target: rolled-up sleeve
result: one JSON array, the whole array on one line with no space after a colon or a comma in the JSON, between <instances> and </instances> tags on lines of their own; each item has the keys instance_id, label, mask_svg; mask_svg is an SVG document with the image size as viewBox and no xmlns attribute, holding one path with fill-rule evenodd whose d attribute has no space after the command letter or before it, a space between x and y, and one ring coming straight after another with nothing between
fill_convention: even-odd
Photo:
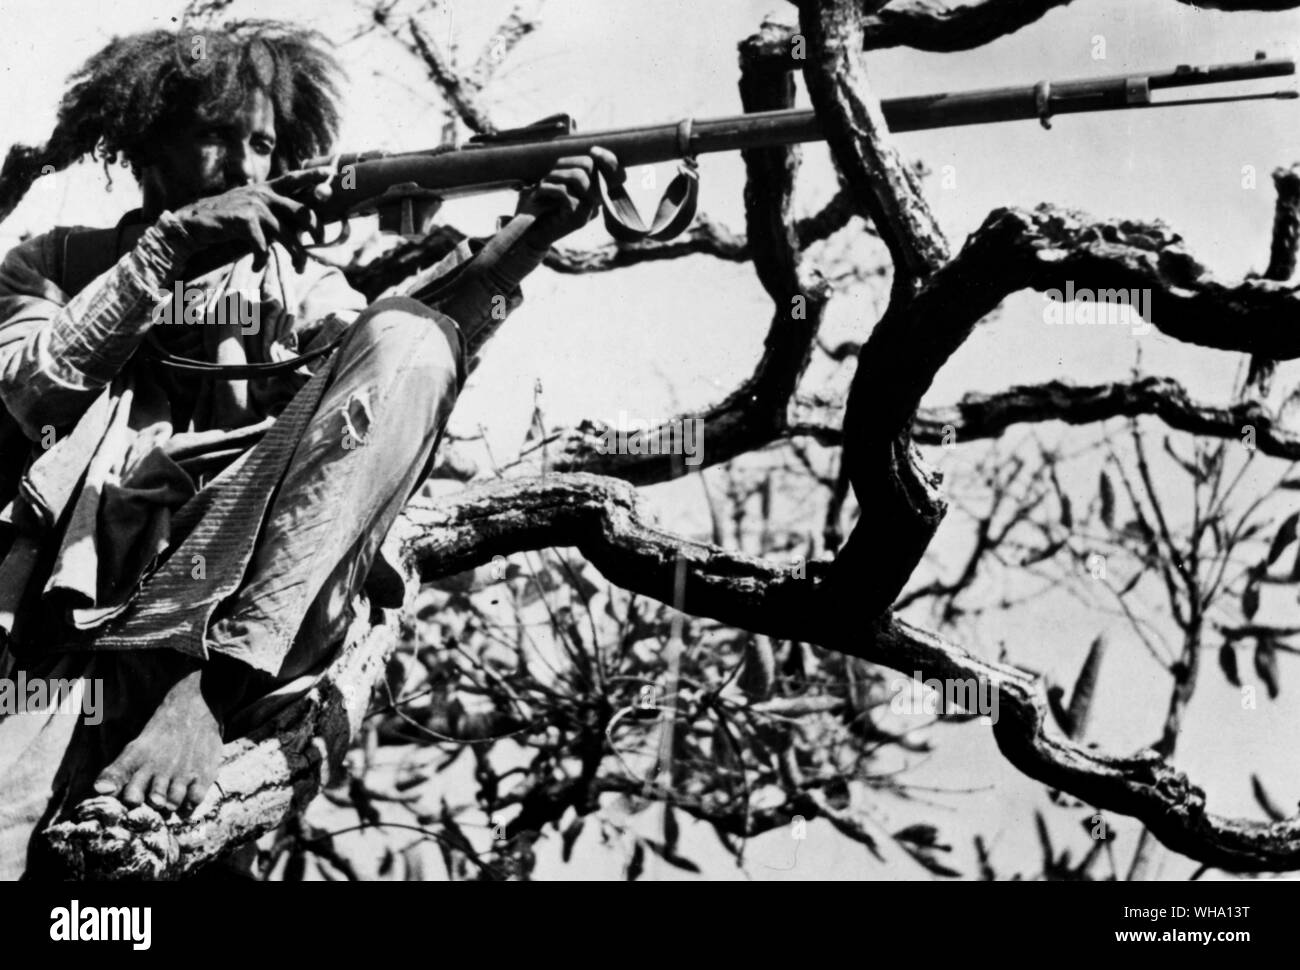
<instances>
[{"instance_id":1,"label":"rolled-up sleeve","mask_svg":"<svg viewBox=\"0 0 1300 970\"><path fill-rule=\"evenodd\" d=\"M38 441L44 427L62 428L74 424L100 391L129 360L152 323L153 311L175 272L191 252L186 232L171 213L166 213L144 233L133 249L69 300L52 278L53 274L47 258L48 236L38 237L12 250L0 265L0 400L28 438Z\"/></svg>"}]
</instances>

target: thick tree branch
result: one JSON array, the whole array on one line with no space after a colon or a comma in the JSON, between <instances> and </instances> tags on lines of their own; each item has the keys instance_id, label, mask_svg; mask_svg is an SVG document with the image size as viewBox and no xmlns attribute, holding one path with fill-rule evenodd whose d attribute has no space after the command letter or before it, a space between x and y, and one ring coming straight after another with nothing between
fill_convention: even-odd
<instances>
[{"instance_id":1,"label":"thick tree branch","mask_svg":"<svg viewBox=\"0 0 1300 970\"><path fill-rule=\"evenodd\" d=\"M636 265L704 254L729 262L745 262L750 258L746 239L704 215L700 215L687 231L672 240L647 240L624 243L613 242L602 246L584 250L568 247L553 247L543 263L556 272L575 275L610 271Z\"/></svg>"},{"instance_id":2,"label":"thick tree branch","mask_svg":"<svg viewBox=\"0 0 1300 970\"><path fill-rule=\"evenodd\" d=\"M669 602L677 558L687 561L685 610L777 637L799 629L799 636L909 674L919 669L927 677L986 680L999 692L999 718L993 729L997 742L1010 761L1027 775L1099 807L1140 818L1169 848L1229 871L1270 871L1300 868L1300 816L1268 825L1207 814L1204 793L1149 751L1129 757L1109 757L1067 739L1050 728L1047 703L1040 682L1014 667L988 662L895 617L865 628L851 619L861 615L854 601L841 602L829 613L824 600L812 600L813 589L825 572L820 563L809 563L807 580L794 580L788 568L668 535L643 520L635 491L626 485L583 476L551 476L541 483L497 483L473 488L438 508L418 504L409 510L420 535L406 551L426 568L426 580L478 564L525 545L575 544L602 573L625 588Z\"/></svg>"},{"instance_id":3,"label":"thick tree branch","mask_svg":"<svg viewBox=\"0 0 1300 970\"><path fill-rule=\"evenodd\" d=\"M1264 274L1265 278L1281 282L1289 281L1295 275L1297 248L1300 243L1300 166L1293 166L1289 169L1278 168L1274 171L1273 178L1276 191L1275 214L1268 266ZM1270 391L1277 363L1266 357L1256 355L1251 358L1247 377L1243 390L1243 395L1265 397Z\"/></svg>"},{"instance_id":4,"label":"thick tree branch","mask_svg":"<svg viewBox=\"0 0 1300 970\"><path fill-rule=\"evenodd\" d=\"M1300 430L1283 427L1277 415L1255 400L1220 407L1195 400L1180 383L1170 378L1150 376L1129 382L1077 385L1061 381L1015 386L994 394L970 393L954 404L919 409L912 423L912 440L923 445L959 444L998 437L1015 425L1060 421L1077 427L1119 417L1156 416L1172 429L1206 437L1240 439L1248 428L1255 431L1255 446L1266 456L1300 461ZM545 449L548 471L602 473L639 486L661 482L664 462L656 455L606 454L602 452L610 426L586 420L575 427L556 430L515 461L501 468L510 478L541 473L541 453ZM756 445L752 439L710 436L694 471L721 464L759 447L779 441L807 437L829 447L843 444L843 406L797 399L789 420L768 439ZM673 421L709 421L708 411L683 415ZM665 435L672 431L671 422L658 430ZM646 434L645 442L666 440Z\"/></svg>"},{"instance_id":5,"label":"thick tree branch","mask_svg":"<svg viewBox=\"0 0 1300 970\"><path fill-rule=\"evenodd\" d=\"M970 238L965 247L918 298L916 311L931 320L955 313L964 318L989 312L1004 296L1021 289L1033 289L1059 299L1071 285L1076 292L1088 288L1096 298L1107 293L1112 302L1127 296L1150 297L1148 323L1176 340L1216 349L1263 354L1280 360L1300 357L1300 328L1295 325L1300 299L1296 286L1252 277L1232 285L1219 281L1187 252L1180 237L1162 224L1121 220L1091 221L1081 213L1042 203L1035 210L996 209Z\"/></svg>"},{"instance_id":6,"label":"thick tree branch","mask_svg":"<svg viewBox=\"0 0 1300 970\"><path fill-rule=\"evenodd\" d=\"M466 80L474 88L481 91L491 79L496 69L522 40L537 29L538 24L536 18L524 13L524 4L518 4L511 12L489 39L469 73Z\"/></svg>"},{"instance_id":7,"label":"thick tree branch","mask_svg":"<svg viewBox=\"0 0 1300 970\"><path fill-rule=\"evenodd\" d=\"M843 183L866 212L890 251L895 276L889 308L861 350L845 408L843 463L863 515L837 559L824 593L832 601L857 596L864 616L878 616L898 594L930 542L944 511L936 476L924 466L909 437L911 415L919 401L893 371L897 346L923 339L931 324L909 314L916 293L949 259L948 244L928 208L915 175L894 152L878 101L871 95L863 60L864 16L881 5L870 4L861 12L850 2L803 5L800 22L810 48L804 71L805 81Z\"/></svg>"},{"instance_id":8,"label":"thick tree branch","mask_svg":"<svg viewBox=\"0 0 1300 970\"><path fill-rule=\"evenodd\" d=\"M686 561L685 610L780 638L797 630L800 637L910 674L918 669L927 677L986 680L999 692L999 718L993 729L999 746L1013 764L1028 775L1096 806L1140 818L1170 849L1230 871L1268 871L1300 868L1300 817L1268 825L1207 814L1203 792L1151 752L1112 758L1070 741L1051 729L1042 685L1022 670L984 660L892 616L874 627L852 622L860 613L855 602L840 602L828 613L824 599L812 600L815 585L826 574L822 563L808 563L807 580L794 579L789 568L669 535L644 521L635 490L623 484L577 475L548 477L545 481L498 483L475 487L436 507L417 502L408 511L417 534L405 552L424 567L426 581L489 561L493 555L544 545L574 545L610 579L627 589L670 602L677 559Z\"/></svg>"},{"instance_id":9,"label":"thick tree branch","mask_svg":"<svg viewBox=\"0 0 1300 970\"><path fill-rule=\"evenodd\" d=\"M762 356L752 375L723 401L700 413L681 416L633 438L630 448L607 426L592 421L547 437L502 470L510 475L531 474L546 470L583 469L645 484L669 480L697 467L684 465L680 449L662 448L686 427L700 428L708 465L758 448L781 436L786 425L788 404L809 360L829 293L823 279L806 276L801 266L804 237L831 232L849 218L849 208L841 192L819 215L796 224L791 215L798 149L786 146L743 152L747 175L745 199L748 242L744 245L762 285L773 301L774 311ZM766 69L753 56L755 41L753 37L740 45L741 98L747 112L792 106L795 86L788 72Z\"/></svg>"},{"instance_id":10,"label":"thick tree branch","mask_svg":"<svg viewBox=\"0 0 1300 970\"><path fill-rule=\"evenodd\" d=\"M1027 775L1102 808L1142 820L1168 847L1210 865L1233 871L1279 871L1300 867L1300 817L1267 824L1213 816L1205 811L1205 794L1151 752L1113 758L1070 741L1050 727L1043 686L1022 670L985 660L892 616L864 627L855 601L830 604L814 593L827 574L826 563L809 562L800 578L788 567L669 534L648 521L633 487L591 475L552 475L543 480L498 482L477 486L437 503L413 501L389 539L391 550L408 572L408 589L417 588L411 569L427 582L488 562L496 555L556 545L575 545L608 579L632 591L671 603L678 561L686 563L684 610L775 637L795 637L860 657L904 673L989 682L1000 698L994 737L1009 760ZM233 744L218 780L221 787L195 818L162 820L145 808L126 815L102 799L84 804L79 816L52 829L53 844L82 873L99 876L174 877L208 860L237 840L269 830L318 789L325 763L338 756L363 710L391 642L360 644L364 620L354 627L353 643L311 698L268 727L266 739Z\"/></svg>"},{"instance_id":11,"label":"thick tree branch","mask_svg":"<svg viewBox=\"0 0 1300 970\"><path fill-rule=\"evenodd\" d=\"M1277 168L1272 176L1277 194L1269 263L1264 275L1268 279L1283 282L1290 280L1296 271L1297 249L1300 244L1300 165L1294 165L1289 168Z\"/></svg>"},{"instance_id":12,"label":"thick tree branch","mask_svg":"<svg viewBox=\"0 0 1300 970\"><path fill-rule=\"evenodd\" d=\"M672 240L661 241L651 240L623 244L615 243L586 251L563 248L554 248L545 261L546 266L558 272L578 274L607 271L637 264L694 255L708 255L731 262L743 262L751 258L747 239L702 214L687 232ZM795 237L800 250L829 237L849 223L856 213L847 192L840 190L820 211L795 222Z\"/></svg>"},{"instance_id":13,"label":"thick tree branch","mask_svg":"<svg viewBox=\"0 0 1300 970\"><path fill-rule=\"evenodd\" d=\"M901 46L936 53L946 53L973 50L1034 24L1050 11L1069 5L1075 0L987 0L964 4L948 3L941 0L908 0L883 6L871 0L862 3L863 45L866 50L882 50ZM760 55L793 71L800 68L794 29L772 22ZM1203 9L1280 11L1300 7L1300 0L1176 0L1184 5Z\"/></svg>"},{"instance_id":14,"label":"thick tree branch","mask_svg":"<svg viewBox=\"0 0 1300 970\"><path fill-rule=\"evenodd\" d=\"M408 29L414 49L425 65L430 78L439 89L447 101L470 129L479 133L489 133L496 130L486 110L479 102L481 90L469 77L456 71L432 39L428 37L418 23L413 18L408 21Z\"/></svg>"},{"instance_id":15,"label":"thick tree branch","mask_svg":"<svg viewBox=\"0 0 1300 970\"><path fill-rule=\"evenodd\" d=\"M878 100L872 96L863 60L863 18L851 2L836 2L804 8L800 21L810 49L804 68L804 78L836 164L846 186L887 244L895 269L895 289L923 281L948 259L948 245L920 190L919 181L893 148Z\"/></svg>"},{"instance_id":16,"label":"thick tree branch","mask_svg":"<svg viewBox=\"0 0 1300 970\"><path fill-rule=\"evenodd\" d=\"M1220 408L1192 400L1183 386L1170 378L1148 377L1134 381L1081 386L1055 381L1039 385L1017 386L996 394L968 394L953 406L920 409L912 427L917 442L940 445L954 436L957 442L996 437L1012 425L1057 420L1074 425L1090 424L1116 417L1156 416L1173 429L1207 437L1240 439L1247 427L1255 429L1255 446L1264 454L1289 460L1300 460L1300 433L1281 427L1275 415L1257 402L1244 402ZM802 430L797 424L791 433Z\"/></svg>"},{"instance_id":17,"label":"thick tree branch","mask_svg":"<svg viewBox=\"0 0 1300 970\"><path fill-rule=\"evenodd\" d=\"M975 49L1035 22L1050 10L1067 5L1073 0L995 0L957 5L930 0L913 0L905 3L891 3L873 15L863 16L863 47L869 51L903 46L934 52L953 52ZM783 62L790 68L797 68L795 32L790 28L771 22L761 55L776 63Z\"/></svg>"}]
</instances>

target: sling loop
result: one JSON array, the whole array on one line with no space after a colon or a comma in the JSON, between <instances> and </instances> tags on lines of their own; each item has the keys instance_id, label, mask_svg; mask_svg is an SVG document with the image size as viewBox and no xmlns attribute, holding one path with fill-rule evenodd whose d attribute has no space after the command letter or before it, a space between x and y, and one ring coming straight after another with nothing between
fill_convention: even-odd
<instances>
[{"instance_id":1,"label":"sling loop","mask_svg":"<svg viewBox=\"0 0 1300 970\"><path fill-rule=\"evenodd\" d=\"M699 180L697 163L690 151L692 120L688 118L679 123L677 131L678 148L683 157L678 172L669 185L659 203L653 222L648 228L622 184L612 185L601 177L600 182L605 226L610 235L620 242L634 242L648 239L665 240L674 238L687 228L694 218L698 199Z\"/></svg>"}]
</instances>

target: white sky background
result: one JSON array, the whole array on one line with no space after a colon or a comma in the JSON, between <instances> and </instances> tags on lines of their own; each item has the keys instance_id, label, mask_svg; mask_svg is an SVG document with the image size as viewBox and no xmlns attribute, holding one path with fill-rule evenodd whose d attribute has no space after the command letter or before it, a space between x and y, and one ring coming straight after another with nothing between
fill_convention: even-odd
<instances>
[{"instance_id":1,"label":"white sky background","mask_svg":"<svg viewBox=\"0 0 1300 970\"><path fill-rule=\"evenodd\" d=\"M1105 216L1163 220L1183 235L1196 257L1228 281L1266 263L1273 204L1270 171L1300 159L1297 102L1262 103L1057 118L1051 133L1030 122L901 135L900 148L929 166L928 197L955 250L994 207L1050 201ZM454 415L452 430L467 434L484 422L498 458L515 454L530 415L534 378L542 378L547 422L663 416L717 399L752 370L772 311L750 268L698 257L585 278L538 273L524 285L527 301L502 332ZM498 124L514 126L565 109L586 129L739 113L736 45L770 13L790 21L794 8L775 2L549 0L539 30L514 52L487 97ZM1204 13L1172 0L1079 0L1023 31L973 52L945 56L894 50L871 55L872 76L882 97L1244 60L1263 48L1275 57L1300 55L1300 14ZM1179 377L1198 398L1225 403L1237 378L1238 358L1184 346L1155 335L1135 339L1126 328L1047 328L1041 321L1042 297L1032 293L1009 300L999 318L978 330L940 375L926 403L949 404L963 393L1059 378L1087 382L1127 378L1140 346L1144 372ZM45 139L66 76L114 34L168 25L184 4L74 0L0 0L0 146ZM1300 779L1291 750L1299 731L1300 668L1282 656L1282 698L1245 713L1208 656L1176 760L1208 791L1213 811L1259 817L1247 783L1257 770L1284 807L1300 800ZM1168 701L1168 682L1122 624L1090 615L1068 601L1014 612L999 631L1014 659L1071 682L1096 631L1108 628L1113 642L1094 719L1099 742L1122 752L1154 741ZM893 829L921 817L935 821L966 863L972 833L984 832L1004 869L1034 867L1033 808L1047 804L1043 791L1002 762L986 729L937 730L940 752L914 777L942 788L984 788L977 795L932 795L936 807L879 810ZM340 148L416 149L439 142L441 121L419 64L375 33L341 53L352 75ZM117 170L111 195L98 168L85 164L36 188L0 229L0 248L57 223L109 225L139 198L127 171ZM754 878L926 877L907 859L884 866L814 826L791 872L765 868L791 865L789 841L755 847ZM234 4L232 15L303 19L341 41L363 21L352 2L267 2ZM704 158L701 209L734 228L743 229L740 158L733 154ZM436 25L474 56L510 3L451 4ZM688 531L706 525L698 483L688 481L647 491L671 525ZM512 211L513 195L448 203L444 218L470 233L487 233L496 214ZM807 211L830 196L835 183L822 146L807 147L801 191ZM874 303L861 294L836 300L828 326L836 335L865 334ZM933 550L951 563L966 555L970 530L950 521ZM598 220L571 242L596 245L606 239ZM640 191L635 176L629 183L645 212L660 189ZM1097 470L1088 470L1076 501L1086 501ZM1278 384L1294 385L1300 368L1283 367ZM1255 166L1258 188L1242 188L1246 165ZM939 173L953 165L956 187L942 188ZM648 859L649 872L667 878L675 871ZM1105 40L1105 60L1093 59L1098 35ZM1059 824L1078 816L1048 813ZM1266 461L1271 479L1283 466ZM729 876L721 862L709 874Z\"/></svg>"}]
</instances>

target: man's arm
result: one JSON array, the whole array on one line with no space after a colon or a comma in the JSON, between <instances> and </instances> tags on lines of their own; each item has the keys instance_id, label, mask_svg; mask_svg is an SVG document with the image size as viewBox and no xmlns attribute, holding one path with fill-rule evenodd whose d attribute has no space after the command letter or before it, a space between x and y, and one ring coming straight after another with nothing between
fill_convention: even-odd
<instances>
[{"instance_id":1,"label":"man's arm","mask_svg":"<svg viewBox=\"0 0 1300 970\"><path fill-rule=\"evenodd\" d=\"M608 180L621 181L624 175L615 155L596 146L589 155L560 158L550 173L537 185L521 195L515 220L503 228L497 240L466 262L464 255L452 254L459 264L449 271L441 264L401 288L401 291L452 317L459 325L471 355L494 323L499 324L521 301L520 282L542 262L552 244L586 224L599 209L600 199L596 170L600 170ZM504 237L510 240L506 245L499 244ZM512 230L525 226L516 236Z\"/></svg>"},{"instance_id":2,"label":"man's arm","mask_svg":"<svg viewBox=\"0 0 1300 970\"><path fill-rule=\"evenodd\" d=\"M200 272L205 260L217 265L251 248L256 270L266 265L272 241L279 240L300 250L292 231L314 228L309 208L291 195L317 187L328 175L322 171L293 172L266 183L242 186L219 195L199 199L173 213L164 210L128 254L89 284L63 307L49 297L31 299L32 274L36 273L35 290L40 290L41 265L32 265L33 250L19 246L0 267L0 399L28 438L39 441L44 426L65 427L76 422L97 395L126 364L153 323L153 307L182 271ZM17 297L8 313L4 307L6 294Z\"/></svg>"},{"instance_id":3,"label":"man's arm","mask_svg":"<svg viewBox=\"0 0 1300 970\"><path fill-rule=\"evenodd\" d=\"M41 296L41 276L48 280L49 269L34 258L40 247L29 243L12 251L0 266L0 313L9 312L0 322L0 400L30 440L40 440L44 426L62 428L75 423L98 394L129 360L152 323L152 309L192 251L187 234L175 216L166 213L140 237L135 247L63 306L49 298L48 287Z\"/></svg>"},{"instance_id":4,"label":"man's arm","mask_svg":"<svg viewBox=\"0 0 1300 970\"><path fill-rule=\"evenodd\" d=\"M427 274L399 287L401 291L452 318L460 328L468 349L480 342L483 329L501 321L522 302L521 282L543 261L547 250L538 248L525 236L503 251L484 253L482 244L465 241Z\"/></svg>"}]
</instances>

